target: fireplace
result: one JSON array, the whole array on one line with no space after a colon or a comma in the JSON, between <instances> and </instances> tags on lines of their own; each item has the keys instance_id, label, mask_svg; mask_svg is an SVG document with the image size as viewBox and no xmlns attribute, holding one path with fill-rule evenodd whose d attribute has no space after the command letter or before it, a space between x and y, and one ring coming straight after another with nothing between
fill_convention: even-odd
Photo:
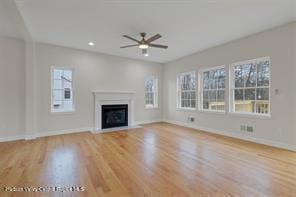
<instances>
[{"instance_id":1,"label":"fireplace","mask_svg":"<svg viewBox=\"0 0 296 197\"><path fill-rule=\"evenodd\" d=\"M112 130L110 126L109 128L111 129L105 129L101 126L103 126L102 120L103 120L102 114L103 107L101 106L112 105L123 105L127 106L127 122L128 123L123 126L131 127L135 126L134 123L134 96L135 92L129 91L120 91L122 92L116 91L93 91L95 103L94 108L94 131L92 132L107 132ZM119 129L115 128L113 129L117 130Z\"/></svg>"},{"instance_id":2,"label":"fireplace","mask_svg":"<svg viewBox=\"0 0 296 197\"><path fill-rule=\"evenodd\" d=\"M129 126L128 125L128 106L127 104L123 104L121 105L102 105L102 116L101 114L102 122L102 129L117 127Z\"/></svg>"}]
</instances>

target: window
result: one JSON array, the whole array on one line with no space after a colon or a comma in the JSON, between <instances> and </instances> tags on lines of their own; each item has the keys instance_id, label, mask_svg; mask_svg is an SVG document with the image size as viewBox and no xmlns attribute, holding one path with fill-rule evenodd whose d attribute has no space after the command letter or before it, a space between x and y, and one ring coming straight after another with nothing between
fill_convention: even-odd
<instances>
[{"instance_id":1,"label":"window","mask_svg":"<svg viewBox=\"0 0 296 197\"><path fill-rule=\"evenodd\" d=\"M270 114L270 58L268 57L263 58L242 62L234 63L232 67L231 73L232 99L231 111L234 112L255 114L268 115Z\"/></svg>"},{"instance_id":2,"label":"window","mask_svg":"<svg viewBox=\"0 0 296 197\"><path fill-rule=\"evenodd\" d=\"M145 80L145 107L148 108L157 108L158 106L158 79L154 77L150 77Z\"/></svg>"},{"instance_id":3,"label":"window","mask_svg":"<svg viewBox=\"0 0 296 197\"><path fill-rule=\"evenodd\" d=\"M71 69L52 69L52 77L51 75L52 80L52 84L51 97L52 97L51 110L53 112L69 112L74 111L73 94L73 70Z\"/></svg>"},{"instance_id":4,"label":"window","mask_svg":"<svg viewBox=\"0 0 296 197\"><path fill-rule=\"evenodd\" d=\"M201 110L210 111L225 111L225 83L226 73L225 66L221 67L220 67L207 70L203 71L200 75L201 81L200 85L201 97L201 101L200 108Z\"/></svg>"},{"instance_id":5,"label":"window","mask_svg":"<svg viewBox=\"0 0 296 197\"><path fill-rule=\"evenodd\" d=\"M183 109L195 109L196 107L196 76L195 72L190 72L188 73L183 73L178 76L177 81L178 96L177 107Z\"/></svg>"}]
</instances>

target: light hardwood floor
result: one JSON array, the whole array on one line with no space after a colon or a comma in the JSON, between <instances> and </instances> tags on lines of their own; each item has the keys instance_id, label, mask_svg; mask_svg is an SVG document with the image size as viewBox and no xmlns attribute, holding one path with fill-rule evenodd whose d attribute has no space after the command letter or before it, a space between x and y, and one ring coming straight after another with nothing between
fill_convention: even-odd
<instances>
[{"instance_id":1,"label":"light hardwood floor","mask_svg":"<svg viewBox=\"0 0 296 197\"><path fill-rule=\"evenodd\" d=\"M147 124L142 128L94 135L88 132L40 138L36 140L0 143L0 196L113 196L117 197L132 196L138 197L145 196L230 196L296 196L296 153L253 143L198 131L166 123ZM87 191L76 193L12 193L3 191L4 186L15 186L19 187L28 186L44 186L85 186Z\"/></svg>"}]
</instances>

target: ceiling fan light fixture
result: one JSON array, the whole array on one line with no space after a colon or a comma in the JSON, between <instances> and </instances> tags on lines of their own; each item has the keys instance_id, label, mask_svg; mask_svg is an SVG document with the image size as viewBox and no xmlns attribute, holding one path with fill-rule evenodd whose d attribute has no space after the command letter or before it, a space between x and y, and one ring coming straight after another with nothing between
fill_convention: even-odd
<instances>
[{"instance_id":1,"label":"ceiling fan light fixture","mask_svg":"<svg viewBox=\"0 0 296 197\"><path fill-rule=\"evenodd\" d=\"M149 46L146 44L140 44L139 47L141 49L148 49Z\"/></svg>"},{"instance_id":2,"label":"ceiling fan light fixture","mask_svg":"<svg viewBox=\"0 0 296 197\"><path fill-rule=\"evenodd\" d=\"M142 51L142 55L145 55L143 56L147 57L149 56L148 51L147 53L148 48L152 47L157 48L166 49L169 47L165 45L163 45L151 43L158 39L162 37L160 34L156 34L153 36L147 39L145 38L146 34L147 33L142 33L140 34L142 38L143 39L139 40L134 38L127 35L123 35L123 37L124 37L137 43L135 44L128 45L119 47L122 48L128 48L137 46Z\"/></svg>"}]
</instances>

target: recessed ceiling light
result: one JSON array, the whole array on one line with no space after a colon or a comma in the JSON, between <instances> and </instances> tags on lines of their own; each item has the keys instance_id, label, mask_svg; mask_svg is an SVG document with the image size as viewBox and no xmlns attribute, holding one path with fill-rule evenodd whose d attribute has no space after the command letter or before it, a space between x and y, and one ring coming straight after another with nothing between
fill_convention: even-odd
<instances>
[{"instance_id":1,"label":"recessed ceiling light","mask_svg":"<svg viewBox=\"0 0 296 197\"><path fill-rule=\"evenodd\" d=\"M150 55L147 53L145 53L144 56L148 57Z\"/></svg>"},{"instance_id":2,"label":"recessed ceiling light","mask_svg":"<svg viewBox=\"0 0 296 197\"><path fill-rule=\"evenodd\" d=\"M92 42L89 42L88 44L89 46L93 46L96 45Z\"/></svg>"}]
</instances>

